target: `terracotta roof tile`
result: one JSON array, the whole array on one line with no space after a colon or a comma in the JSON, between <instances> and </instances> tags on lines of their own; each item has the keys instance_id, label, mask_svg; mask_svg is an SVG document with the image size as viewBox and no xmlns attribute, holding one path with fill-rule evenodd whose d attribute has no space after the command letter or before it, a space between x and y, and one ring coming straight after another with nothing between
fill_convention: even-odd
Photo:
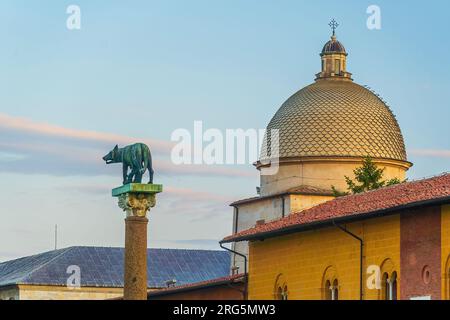
<instances>
[{"instance_id":1,"label":"terracotta roof tile","mask_svg":"<svg viewBox=\"0 0 450 320\"><path fill-rule=\"evenodd\" d=\"M311 208L278 220L261 225L255 227L224 238L221 243L247 240L266 237L269 233L276 232L282 233L296 227L305 227L312 224L329 222L338 218L363 218L373 213L396 208L407 205L416 205L422 202L441 199L450 202L450 174L443 174L443 175L416 181L408 182L393 186L358 194L342 197L323 203Z\"/></svg>"},{"instance_id":2,"label":"terracotta roof tile","mask_svg":"<svg viewBox=\"0 0 450 320\"><path fill-rule=\"evenodd\" d=\"M244 274L239 274L235 275L232 275L208 280L179 286L171 287L153 291L149 291L148 294L149 297L152 296L162 295L174 293L180 291L184 291L198 289L211 286L244 281Z\"/></svg>"}]
</instances>

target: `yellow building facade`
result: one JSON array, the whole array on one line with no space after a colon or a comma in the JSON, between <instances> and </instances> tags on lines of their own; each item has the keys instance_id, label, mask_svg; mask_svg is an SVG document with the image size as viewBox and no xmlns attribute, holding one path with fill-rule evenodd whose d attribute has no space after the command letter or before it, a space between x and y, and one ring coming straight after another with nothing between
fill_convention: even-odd
<instances>
[{"instance_id":1,"label":"yellow building facade","mask_svg":"<svg viewBox=\"0 0 450 320\"><path fill-rule=\"evenodd\" d=\"M359 263L359 243L337 228L332 227L323 229L279 237L258 242L250 242L249 299L254 300L268 300L279 299L279 289L286 290L287 299L298 300L325 300L329 295L330 287L326 285L327 281L338 284L338 299L343 300L360 300ZM364 242L363 275L363 300L382 300L386 299L383 283L380 289L370 288L367 284L373 275L369 266L380 266L381 275L386 273L390 276L396 274L397 287L395 300L400 299L402 271L400 257L400 215L389 216L346 225L347 229L362 238ZM441 283L441 299L450 301L450 205L440 206L442 227L441 232L441 274L437 274ZM419 279L421 274L416 274Z\"/></svg>"},{"instance_id":2,"label":"yellow building facade","mask_svg":"<svg viewBox=\"0 0 450 320\"><path fill-rule=\"evenodd\" d=\"M359 271L360 243L337 228L332 227L323 229L268 239L263 242L250 242L249 299L262 299L266 300L277 299L278 289L287 287L288 298L294 300L325 300L331 287L326 285L328 280L330 284L337 283L339 300L356 300L360 298ZM400 221L399 216L391 216L347 225L348 230L362 238L364 242L364 248L363 271L370 265L380 266L383 272L400 274ZM381 298L382 290L370 290L364 285L363 295L364 299L376 300ZM363 278L367 281L367 273Z\"/></svg>"},{"instance_id":3,"label":"yellow building facade","mask_svg":"<svg viewBox=\"0 0 450 320\"><path fill-rule=\"evenodd\" d=\"M7 289L0 290L0 300L105 300L123 297L123 288L103 287L86 287L74 288L63 286L47 285L49 286L41 285L17 285Z\"/></svg>"},{"instance_id":4,"label":"yellow building facade","mask_svg":"<svg viewBox=\"0 0 450 320\"><path fill-rule=\"evenodd\" d=\"M252 300L355 300L450 299L450 173L437 177L405 183L360 194L335 199L283 218L236 233L224 239L222 243L246 241L249 245L249 262L248 297Z\"/></svg>"}]
</instances>

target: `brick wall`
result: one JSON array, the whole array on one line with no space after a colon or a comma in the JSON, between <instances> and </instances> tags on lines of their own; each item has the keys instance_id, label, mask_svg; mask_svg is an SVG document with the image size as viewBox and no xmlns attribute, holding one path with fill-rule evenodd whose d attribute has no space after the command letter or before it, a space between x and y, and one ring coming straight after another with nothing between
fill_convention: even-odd
<instances>
[{"instance_id":1,"label":"brick wall","mask_svg":"<svg viewBox=\"0 0 450 320\"><path fill-rule=\"evenodd\" d=\"M441 299L441 206L435 206L433 207L425 207L408 210L401 213L401 278L400 299L406 299L421 296L431 296L431 299Z\"/></svg>"}]
</instances>

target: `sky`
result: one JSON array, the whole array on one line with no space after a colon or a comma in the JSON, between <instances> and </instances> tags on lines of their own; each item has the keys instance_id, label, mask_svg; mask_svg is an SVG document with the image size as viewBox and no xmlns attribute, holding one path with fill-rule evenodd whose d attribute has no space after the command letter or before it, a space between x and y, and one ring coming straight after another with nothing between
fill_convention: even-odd
<instances>
[{"instance_id":1,"label":"sky","mask_svg":"<svg viewBox=\"0 0 450 320\"><path fill-rule=\"evenodd\" d=\"M121 146L141 140L149 145L154 156L155 182L164 184L164 192L157 197L157 205L149 214L149 247L218 249L217 241L232 232L232 215L229 202L255 195L259 177L252 165L174 165L170 159L172 133L181 127L193 131L194 121L201 120L205 128L232 129L264 128L276 111L289 96L312 82L320 67L320 50L330 35L329 21L334 18L339 22L338 37L349 53L348 68L357 83L370 86L386 100L396 115L405 139L409 160L415 164L408 174L410 180L441 173L450 169L449 109L450 65L444 56L450 49L447 20L450 5L449 1L368 1L230 0L100 1L2 0L0 5L0 200L2 204L0 226L0 261L54 249L54 225L58 225L58 248L75 245L124 246L124 217L110 191L122 183L120 166L106 166L100 159L117 143ZM81 29L69 30L66 25L68 5L78 5L81 11ZM381 8L381 30L368 30L366 23L369 16L366 11L371 4Z\"/></svg>"}]
</instances>

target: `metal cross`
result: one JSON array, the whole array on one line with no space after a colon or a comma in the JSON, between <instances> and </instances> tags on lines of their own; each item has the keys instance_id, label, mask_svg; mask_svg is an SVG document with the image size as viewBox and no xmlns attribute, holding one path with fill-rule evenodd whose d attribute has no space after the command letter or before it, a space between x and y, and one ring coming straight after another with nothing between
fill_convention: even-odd
<instances>
[{"instance_id":1,"label":"metal cross","mask_svg":"<svg viewBox=\"0 0 450 320\"><path fill-rule=\"evenodd\" d=\"M336 19L332 19L330 23L329 24L330 28L331 27L333 31L333 36L335 36L335 31L339 25L335 20Z\"/></svg>"}]
</instances>

